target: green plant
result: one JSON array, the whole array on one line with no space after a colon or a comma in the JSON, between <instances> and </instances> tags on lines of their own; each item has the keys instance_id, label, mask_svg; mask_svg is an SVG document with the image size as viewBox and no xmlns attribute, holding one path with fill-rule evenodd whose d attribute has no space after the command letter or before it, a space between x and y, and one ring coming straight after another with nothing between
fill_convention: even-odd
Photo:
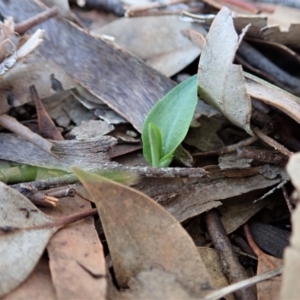
<instances>
[{"instance_id":1,"label":"green plant","mask_svg":"<svg viewBox=\"0 0 300 300\"><path fill-rule=\"evenodd\" d=\"M197 76L196 74L178 85L169 92L160 100L156 104L150 112L146 119L142 130L143 150L144 156L151 166L156 167L168 167L172 160L174 152L186 136L197 104Z\"/></svg>"}]
</instances>

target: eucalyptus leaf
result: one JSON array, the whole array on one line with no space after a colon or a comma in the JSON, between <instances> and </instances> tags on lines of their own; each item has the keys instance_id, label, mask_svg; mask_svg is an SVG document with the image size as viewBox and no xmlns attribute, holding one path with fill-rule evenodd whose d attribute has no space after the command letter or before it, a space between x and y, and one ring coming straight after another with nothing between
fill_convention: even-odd
<instances>
[{"instance_id":1,"label":"eucalyptus leaf","mask_svg":"<svg viewBox=\"0 0 300 300\"><path fill-rule=\"evenodd\" d=\"M174 88L160 100L156 104L150 112L144 124L142 132L143 148L144 155L149 164L155 167L167 167L171 162L173 157L173 153L183 140L187 134L197 103L197 76L196 74L178 85ZM157 155L159 152L159 158L157 161ZM160 145L160 149L156 148Z\"/></svg>"},{"instance_id":2,"label":"eucalyptus leaf","mask_svg":"<svg viewBox=\"0 0 300 300\"><path fill-rule=\"evenodd\" d=\"M202 51L199 63L198 74L199 94L202 99L217 109L233 124L243 129L252 136L253 134L250 125L251 111L252 113L251 103L251 99L247 92L242 69L240 65L233 64L234 57L239 45L249 26L245 27L240 35L237 34L234 25L233 14L228 8L223 7L217 15L214 20L207 35L205 44Z\"/></svg>"}]
</instances>

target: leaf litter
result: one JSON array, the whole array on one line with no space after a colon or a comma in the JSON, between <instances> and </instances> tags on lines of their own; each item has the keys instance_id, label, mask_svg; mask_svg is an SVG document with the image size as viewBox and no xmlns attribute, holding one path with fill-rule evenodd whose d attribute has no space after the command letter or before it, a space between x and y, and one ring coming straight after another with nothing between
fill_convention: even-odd
<instances>
[{"instance_id":1,"label":"leaf litter","mask_svg":"<svg viewBox=\"0 0 300 300\"><path fill-rule=\"evenodd\" d=\"M290 157L288 171L296 188L295 172L297 164L294 153L299 151L299 95L283 80L266 80L274 78L271 68L255 69L260 65L247 60L234 60L242 39L254 38L246 41L259 51L264 39L271 40L278 47L285 43L286 66L274 59L276 64L297 79L298 75L290 61L295 54L289 47L297 47L297 18L285 33L289 25L281 7L275 6L277 22L271 13L258 15L257 3L244 6L238 1L223 9L216 1L204 1L221 11L216 15L208 15L200 6L171 2L163 6L148 2L143 6L135 6L127 0L126 18L109 17L98 10L86 11L67 1L20 1L0 2L0 12L6 19L0 26L1 51L0 106L2 125L0 136L1 177L2 201L0 206L2 215L0 250L4 258L0 266L1 278L1 293L7 299L21 298L52 299L78 298L123 299L216 299L223 296L231 300L236 295L266 299L275 295L284 299L297 295L297 286L293 281L296 277L298 256L296 239L298 219L289 220L290 210L297 205L297 192L292 193L284 165ZM174 153L175 158L170 167L159 169L148 167L139 144L143 124L155 104L180 82L196 73L199 61L198 84L200 98L187 137ZM293 227L291 245L286 249L283 260L276 258L272 248L266 255L243 233L242 226L249 223L256 244L266 251L261 240L259 227L250 224L264 224L265 235L274 237L278 253L283 253L285 245L281 244L280 227ZM183 110L183 100L174 107L160 113L158 121L175 120L173 111ZM58 186L64 191L69 191L64 186L79 179L84 187L77 184L71 197L47 189ZM214 234L220 232L224 235L221 239L233 252L226 258L226 249L219 249ZM168 142L177 140L176 132L183 129L177 124L166 133ZM232 276L225 265L227 260L229 270L239 270L240 277L232 285ZM254 59L268 58L272 61L275 55L270 51ZM255 276L247 280L243 268L250 269ZM123 15L125 9L107 7ZM102 176L116 179L132 187L114 182ZM274 22L281 26L281 32L275 31ZM256 288L242 290L260 281ZM282 262L285 266L283 277L277 277L282 271ZM106 19L100 22L96 19L102 14ZM189 93L196 93L196 87L190 87ZM297 9L290 9L291 14L297 16ZM246 71L253 71L255 75L244 72L238 61Z\"/></svg>"}]
</instances>

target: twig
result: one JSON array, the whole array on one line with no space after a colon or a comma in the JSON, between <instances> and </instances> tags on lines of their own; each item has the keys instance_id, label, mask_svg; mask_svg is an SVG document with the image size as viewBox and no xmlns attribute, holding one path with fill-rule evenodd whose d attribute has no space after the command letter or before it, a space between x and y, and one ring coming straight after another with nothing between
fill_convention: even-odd
<instances>
[{"instance_id":1,"label":"twig","mask_svg":"<svg viewBox=\"0 0 300 300\"><path fill-rule=\"evenodd\" d=\"M238 282L220 289L209 294L202 299L205 300L217 300L229 294L241 289L244 289L258 283L266 280L271 279L282 274L283 272L283 267L281 267L271 271L263 273L245 280Z\"/></svg>"},{"instance_id":2,"label":"twig","mask_svg":"<svg viewBox=\"0 0 300 300\"><path fill-rule=\"evenodd\" d=\"M223 265L224 274L232 284L236 282L248 278L245 271L240 264L231 244L223 225L218 215L217 210L213 209L206 213L206 225L214 246ZM251 289L244 289L235 292L235 296L239 299L256 299L254 291Z\"/></svg>"},{"instance_id":3,"label":"twig","mask_svg":"<svg viewBox=\"0 0 300 300\"><path fill-rule=\"evenodd\" d=\"M31 142L35 145L41 149L54 156L54 155L51 151L52 145L53 147L52 143L33 132L29 129L20 123L14 118L8 115L4 114L0 116L0 126L10 130L25 139Z\"/></svg>"},{"instance_id":4,"label":"twig","mask_svg":"<svg viewBox=\"0 0 300 300\"><path fill-rule=\"evenodd\" d=\"M126 166L115 163L102 164L98 169L89 170L89 171L100 174L105 174L105 172L123 172L128 174L128 176L149 177L171 178L174 177L186 177L201 178L207 176L208 174L204 169L200 168L162 168L142 167L138 167ZM26 189L26 185L30 189L37 188L35 189L42 190L49 189L49 188L71 184L78 182L77 177L73 174L68 174L63 176L42 180L12 185L10 186L18 190L22 189Z\"/></svg>"},{"instance_id":5,"label":"twig","mask_svg":"<svg viewBox=\"0 0 300 300\"><path fill-rule=\"evenodd\" d=\"M280 144L276 141L265 134L259 129L258 128L254 128L253 130L256 135L263 141L283 154L289 157L294 153L290 151L282 145Z\"/></svg>"},{"instance_id":6,"label":"twig","mask_svg":"<svg viewBox=\"0 0 300 300\"><path fill-rule=\"evenodd\" d=\"M55 7L53 7L42 12L26 20L15 25L15 32L21 35L23 34L29 29L36 25L41 23L54 16L58 14L59 11L57 7L53 6Z\"/></svg>"},{"instance_id":7,"label":"twig","mask_svg":"<svg viewBox=\"0 0 300 300\"><path fill-rule=\"evenodd\" d=\"M75 213L75 214L64 217L58 218L54 221L50 223L46 223L41 225L26 227L0 227L0 230L5 233L8 233L21 230L33 230L44 229L54 227L60 227L60 228L88 217L98 214L97 208L93 208L83 212Z\"/></svg>"},{"instance_id":8,"label":"twig","mask_svg":"<svg viewBox=\"0 0 300 300\"><path fill-rule=\"evenodd\" d=\"M25 188L15 189L26 197L33 203L36 205L46 207L50 207L52 208L57 206L59 199L59 198L66 197L74 197L76 193L75 189L68 187L62 189L56 190L39 191L35 188L31 186L27 186L27 188Z\"/></svg>"},{"instance_id":9,"label":"twig","mask_svg":"<svg viewBox=\"0 0 300 300\"><path fill-rule=\"evenodd\" d=\"M248 149L241 149L237 148L237 154L238 158L247 158L256 160L256 161L268 163L279 165L284 165L286 164L288 160L287 156L277 152L274 152L274 150L268 150Z\"/></svg>"}]
</instances>

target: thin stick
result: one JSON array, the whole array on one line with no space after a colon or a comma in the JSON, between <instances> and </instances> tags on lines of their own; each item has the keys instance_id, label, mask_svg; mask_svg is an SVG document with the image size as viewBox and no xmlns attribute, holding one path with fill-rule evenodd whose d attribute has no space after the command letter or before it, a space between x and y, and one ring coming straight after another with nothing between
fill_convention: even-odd
<instances>
[{"instance_id":1,"label":"thin stick","mask_svg":"<svg viewBox=\"0 0 300 300\"><path fill-rule=\"evenodd\" d=\"M237 256L232 247L232 245L229 239L222 223L219 217L217 210L213 209L206 213L205 219L207 228L215 249L221 261L223 268L223 272L230 282L233 283L247 278L247 274L239 262ZM235 296L239 299L254 299L254 292L252 288L240 290L235 292ZM245 297L246 293L250 298Z\"/></svg>"},{"instance_id":2,"label":"thin stick","mask_svg":"<svg viewBox=\"0 0 300 300\"><path fill-rule=\"evenodd\" d=\"M128 173L128 176L139 177L147 177L154 178L152 177L167 178L182 177L195 178L199 178L206 177L208 174L204 169L200 168L162 168L142 167L138 167L126 166L115 163L102 164L98 169L88 170L91 172L102 174L107 171L112 172L121 172ZM11 185L12 188L19 190L26 189L26 185L30 189L35 188L39 190L43 190L48 189L54 187L62 186L78 182L77 177L73 174L68 174L62 176L43 180Z\"/></svg>"},{"instance_id":3,"label":"thin stick","mask_svg":"<svg viewBox=\"0 0 300 300\"><path fill-rule=\"evenodd\" d=\"M253 129L253 130L256 135L263 141L272 147L276 150L277 150L283 154L289 157L294 153L290 151L282 145L280 144L276 141L262 132L260 129L256 128Z\"/></svg>"},{"instance_id":4,"label":"thin stick","mask_svg":"<svg viewBox=\"0 0 300 300\"><path fill-rule=\"evenodd\" d=\"M15 25L15 29L14 27L15 32L16 32L21 35L23 34L29 29L36 25L41 23L54 16L58 14L58 8L54 6L55 7L53 7L42 12L26 20Z\"/></svg>"},{"instance_id":5,"label":"thin stick","mask_svg":"<svg viewBox=\"0 0 300 300\"><path fill-rule=\"evenodd\" d=\"M205 300L217 300L223 297L240 289L243 289L251 286L258 283L266 280L271 279L282 274L283 272L283 267L281 267L270 271L266 272L242 281L233 284L220 289L209 294L202 299Z\"/></svg>"}]
</instances>

